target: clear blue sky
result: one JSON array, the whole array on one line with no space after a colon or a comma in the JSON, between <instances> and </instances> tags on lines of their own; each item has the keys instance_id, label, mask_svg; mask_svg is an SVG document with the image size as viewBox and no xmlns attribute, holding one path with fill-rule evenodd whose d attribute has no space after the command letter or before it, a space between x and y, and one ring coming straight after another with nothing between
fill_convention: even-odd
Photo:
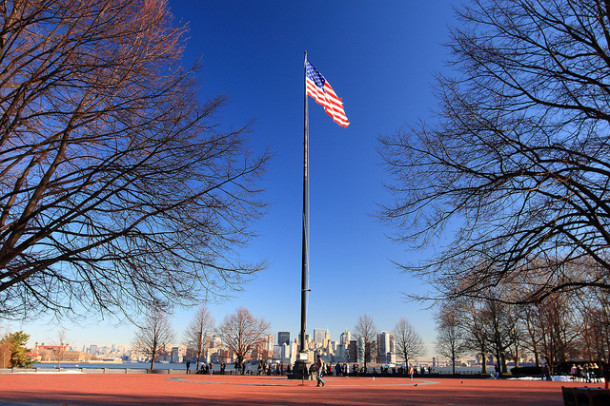
<instances>
[{"instance_id":1,"label":"clear blue sky","mask_svg":"<svg viewBox=\"0 0 610 406\"><path fill-rule=\"evenodd\" d=\"M220 303L210 303L210 310L218 322L241 305L258 317L264 317L272 323L272 332L290 331L292 339L298 334L300 319L301 226L303 126L303 55L307 49L310 62L327 78L343 101L351 124L346 130L336 123L310 98L310 286L308 332L316 328L328 328L334 340L346 328L352 330L361 314L370 314L380 330L391 331L400 317L406 317L429 344L434 341L434 323L431 315L421 304L405 302L403 292L421 292L428 288L398 270L391 261L416 261L423 253L411 252L387 239L385 235L393 232L374 219L378 204L390 199L382 184L387 179L377 152L376 136L390 134L406 124L429 118L435 103L431 90L435 73L446 70L448 26L454 23L453 0L312 1L252 1L220 0L193 1L171 0L169 5L177 21L189 22L190 31L185 60L186 66L203 56L200 94L202 99L225 93L231 100L220 116L225 123L237 126L254 119L252 146L257 152L269 147L275 155L263 180L265 198L271 205L266 216L254 226L260 235L241 254L244 259L268 259L270 266L247 285L245 290ZM113 320L97 321L93 317L79 326L65 322L68 340L75 344L130 344L133 340L134 327L116 324ZM10 325L11 329L24 329L36 341L49 343L56 339L58 328L43 319L26 323ZM173 319L179 342L195 309L178 309Z\"/></svg>"}]
</instances>

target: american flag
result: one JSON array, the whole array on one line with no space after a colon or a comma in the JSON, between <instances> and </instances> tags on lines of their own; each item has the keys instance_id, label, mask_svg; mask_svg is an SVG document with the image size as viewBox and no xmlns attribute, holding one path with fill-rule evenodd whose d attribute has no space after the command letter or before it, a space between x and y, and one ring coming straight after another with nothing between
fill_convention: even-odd
<instances>
[{"instance_id":1,"label":"american flag","mask_svg":"<svg viewBox=\"0 0 610 406\"><path fill-rule=\"evenodd\" d=\"M343 127L346 127L350 124L346 116L342 102L326 79L306 60L306 94L314 98L317 103L323 106L327 114L338 124Z\"/></svg>"}]
</instances>

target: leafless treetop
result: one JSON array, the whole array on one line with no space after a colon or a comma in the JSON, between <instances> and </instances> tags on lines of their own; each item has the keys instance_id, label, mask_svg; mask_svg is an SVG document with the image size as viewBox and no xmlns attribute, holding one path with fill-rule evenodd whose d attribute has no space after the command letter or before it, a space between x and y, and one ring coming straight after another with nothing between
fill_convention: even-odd
<instances>
[{"instance_id":1,"label":"leafless treetop","mask_svg":"<svg viewBox=\"0 0 610 406\"><path fill-rule=\"evenodd\" d=\"M0 3L0 313L19 316L39 308L62 313L88 309L107 311L143 309L158 300L187 304L206 291L219 294L232 287L238 288L244 277L262 268L260 264L242 264L233 251L251 237L250 223L264 211L254 184L268 155L256 156L249 152L246 139L247 127L225 128L214 117L225 98L214 98L202 104L198 100L194 71L181 68L185 27L174 27L165 1L123 0L13 0Z\"/></svg>"},{"instance_id":2,"label":"leafless treetop","mask_svg":"<svg viewBox=\"0 0 610 406\"><path fill-rule=\"evenodd\" d=\"M435 242L437 255L427 264L404 264L406 268L438 284L445 293L476 294L524 272L535 270L538 282L515 301L538 300L552 292L588 286L610 289L610 204L610 144L608 138L610 111L610 5L602 0L511 1L507 0L477 0L458 10L461 24L452 30L451 46L454 76L439 76L436 91L439 107L436 122L400 130L394 135L382 138L382 154L393 179L389 187L396 194L394 203L385 207L382 216L399 228L397 238L418 247ZM572 272L573 268L585 266L588 272Z\"/></svg>"}]
</instances>

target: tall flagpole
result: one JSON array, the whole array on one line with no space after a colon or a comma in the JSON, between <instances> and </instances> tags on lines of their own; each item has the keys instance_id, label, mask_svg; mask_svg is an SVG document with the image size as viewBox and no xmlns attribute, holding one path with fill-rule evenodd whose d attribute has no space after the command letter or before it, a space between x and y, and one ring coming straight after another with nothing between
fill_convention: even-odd
<instances>
[{"instance_id":1,"label":"tall flagpole","mask_svg":"<svg viewBox=\"0 0 610 406\"><path fill-rule=\"evenodd\" d=\"M308 90L316 102L324 106L324 110L338 124L343 127L347 127L349 123L344 111L342 103L330 85L320 73L307 62L307 51L305 51L304 72L304 149L303 196L302 227L302 272L301 295L301 316L299 356L292 374L288 374L291 379L302 378L304 383L304 379L307 374L307 366L311 361L306 341L307 294L309 290L307 285L308 267L308 225L307 221L308 209L308 120ZM308 79L308 68L313 80Z\"/></svg>"},{"instance_id":2,"label":"tall flagpole","mask_svg":"<svg viewBox=\"0 0 610 406\"><path fill-rule=\"evenodd\" d=\"M307 290L307 264L308 252L307 229L307 214L308 180L308 98L306 88L306 71L307 51L305 51L304 74L304 161L303 191L302 238L302 265L301 298L301 314L300 337L300 353L306 352L306 332Z\"/></svg>"}]
</instances>

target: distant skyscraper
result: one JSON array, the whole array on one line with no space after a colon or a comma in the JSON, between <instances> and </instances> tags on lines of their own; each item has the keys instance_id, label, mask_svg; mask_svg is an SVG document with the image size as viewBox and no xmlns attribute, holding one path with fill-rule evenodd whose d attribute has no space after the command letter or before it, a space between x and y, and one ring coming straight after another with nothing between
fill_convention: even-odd
<instances>
[{"instance_id":1,"label":"distant skyscraper","mask_svg":"<svg viewBox=\"0 0 610 406\"><path fill-rule=\"evenodd\" d=\"M350 331L346 329L345 332L341 333L340 338L340 344L344 345L346 349L347 347L348 349L351 339L351 333Z\"/></svg>"},{"instance_id":2,"label":"distant skyscraper","mask_svg":"<svg viewBox=\"0 0 610 406\"><path fill-rule=\"evenodd\" d=\"M361 356L361 352L359 348L359 344L357 339L353 339L350 341L349 348L349 361L352 362L361 362L363 361L363 357Z\"/></svg>"},{"instance_id":3,"label":"distant skyscraper","mask_svg":"<svg viewBox=\"0 0 610 406\"><path fill-rule=\"evenodd\" d=\"M324 329L315 329L313 330L314 334L314 342L316 347L324 347L326 335L326 330Z\"/></svg>"},{"instance_id":4,"label":"distant skyscraper","mask_svg":"<svg viewBox=\"0 0 610 406\"><path fill-rule=\"evenodd\" d=\"M278 332L278 341L277 345L280 346L284 345L282 344L286 344L290 345L290 332Z\"/></svg>"},{"instance_id":5,"label":"distant skyscraper","mask_svg":"<svg viewBox=\"0 0 610 406\"><path fill-rule=\"evenodd\" d=\"M274 342L273 335L269 334L268 336L264 337L263 342L264 346L263 349L273 354L274 344Z\"/></svg>"},{"instance_id":6,"label":"distant skyscraper","mask_svg":"<svg viewBox=\"0 0 610 406\"><path fill-rule=\"evenodd\" d=\"M379 334L377 339L378 351L378 362L384 364L389 363L393 363L395 356L394 357L395 352L394 335L390 333L384 331Z\"/></svg>"}]
</instances>

